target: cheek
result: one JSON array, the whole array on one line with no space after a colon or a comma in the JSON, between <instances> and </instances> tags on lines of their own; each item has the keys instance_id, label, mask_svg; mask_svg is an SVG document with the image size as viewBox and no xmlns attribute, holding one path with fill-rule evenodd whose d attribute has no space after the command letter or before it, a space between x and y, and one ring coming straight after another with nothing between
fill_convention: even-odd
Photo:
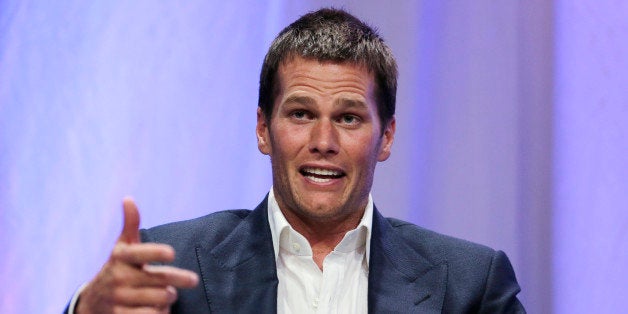
<instances>
[{"instance_id":1,"label":"cheek","mask_svg":"<svg viewBox=\"0 0 628 314\"><path fill-rule=\"evenodd\" d=\"M278 142L281 142L281 145L291 149L306 146L309 142L312 131L310 125L301 125L290 123L285 123L277 133L278 137Z\"/></svg>"},{"instance_id":2,"label":"cheek","mask_svg":"<svg viewBox=\"0 0 628 314\"><path fill-rule=\"evenodd\" d=\"M355 134L357 135L350 136L345 140L345 144L344 146L349 154L358 158L366 160L376 158L376 156L379 151L379 139L377 136L369 134Z\"/></svg>"},{"instance_id":3,"label":"cheek","mask_svg":"<svg viewBox=\"0 0 628 314\"><path fill-rule=\"evenodd\" d=\"M300 150L303 146L305 142L305 138L302 132L295 128L278 128L277 132L274 132L272 137L273 155L275 155L275 158L279 158L285 161L288 161L296 158Z\"/></svg>"}]
</instances>

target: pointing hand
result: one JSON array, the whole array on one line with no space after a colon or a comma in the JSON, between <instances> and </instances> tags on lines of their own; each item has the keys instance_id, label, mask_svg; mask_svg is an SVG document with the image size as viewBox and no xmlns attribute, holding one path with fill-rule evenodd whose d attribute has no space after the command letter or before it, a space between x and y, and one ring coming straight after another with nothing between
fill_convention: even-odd
<instances>
[{"instance_id":1,"label":"pointing hand","mask_svg":"<svg viewBox=\"0 0 628 314\"><path fill-rule=\"evenodd\" d=\"M156 266L149 263L168 263L173 261L175 256L174 250L170 245L153 243L141 243L139 233L140 216L136 205L131 198L125 198L123 202L124 226L108 260L96 276L81 293L75 313L114 313L121 312L168 313L171 304L175 302L177 298L176 288L194 288L198 283L198 275L191 271L170 266Z\"/></svg>"}]
</instances>

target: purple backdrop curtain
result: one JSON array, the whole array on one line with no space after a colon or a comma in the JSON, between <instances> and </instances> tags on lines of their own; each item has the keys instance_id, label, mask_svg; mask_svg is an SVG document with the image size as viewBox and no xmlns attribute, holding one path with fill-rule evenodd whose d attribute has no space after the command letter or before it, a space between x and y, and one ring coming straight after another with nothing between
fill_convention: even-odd
<instances>
[{"instance_id":1,"label":"purple backdrop curtain","mask_svg":"<svg viewBox=\"0 0 628 314\"><path fill-rule=\"evenodd\" d=\"M391 159L379 165L373 192L376 204L385 213L443 232L501 249L510 256L524 291L520 294L530 313L561 313L620 312L627 289L628 241L628 148L628 98L625 86L628 79L628 5L618 1L409 1L397 4L383 1L60 1L52 2L0 1L0 240L0 313L58 313L77 286L90 279L104 262L121 227L120 198L132 194L140 206L144 227L194 217L225 208L250 208L258 204L270 186L270 162L256 150L254 131L258 76L264 52L279 30L303 13L321 6L343 7L378 27L399 60L398 132Z\"/></svg>"}]
</instances>

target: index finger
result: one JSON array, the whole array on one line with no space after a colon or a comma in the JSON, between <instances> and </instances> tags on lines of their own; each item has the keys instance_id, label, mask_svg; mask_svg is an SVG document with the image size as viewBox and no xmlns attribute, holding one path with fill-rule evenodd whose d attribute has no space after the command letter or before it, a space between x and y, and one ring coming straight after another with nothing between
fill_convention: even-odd
<instances>
[{"instance_id":1,"label":"index finger","mask_svg":"<svg viewBox=\"0 0 628 314\"><path fill-rule=\"evenodd\" d=\"M175 251L170 245L158 243L137 243L133 244L119 243L114 246L112 254L112 258L133 265L142 265L147 263L160 262L165 263L172 262L175 257Z\"/></svg>"},{"instance_id":2,"label":"index finger","mask_svg":"<svg viewBox=\"0 0 628 314\"><path fill-rule=\"evenodd\" d=\"M150 285L150 283L158 285L167 284L179 288L193 288L198 284L199 280L198 275L194 272L188 270L166 265L144 265L142 269L146 273L152 278L146 280L146 284Z\"/></svg>"}]
</instances>

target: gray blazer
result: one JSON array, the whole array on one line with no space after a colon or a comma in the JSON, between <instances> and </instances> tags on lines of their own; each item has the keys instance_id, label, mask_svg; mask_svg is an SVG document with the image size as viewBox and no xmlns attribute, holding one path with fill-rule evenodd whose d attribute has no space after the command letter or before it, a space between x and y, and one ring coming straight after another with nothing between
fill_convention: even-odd
<instances>
[{"instance_id":1,"label":"gray blazer","mask_svg":"<svg viewBox=\"0 0 628 314\"><path fill-rule=\"evenodd\" d=\"M520 290L511 265L505 254L487 247L439 234L400 220L382 217L375 207L374 212L370 255L368 305L370 313L526 313L516 296ZM196 219L159 226L141 231L142 241L166 243L173 246L177 255L173 265L199 273L200 283L196 288L179 290L179 298L172 308L172 313L276 313L278 282L271 234L267 217L267 198L253 210L233 210L214 213Z\"/></svg>"}]
</instances>

